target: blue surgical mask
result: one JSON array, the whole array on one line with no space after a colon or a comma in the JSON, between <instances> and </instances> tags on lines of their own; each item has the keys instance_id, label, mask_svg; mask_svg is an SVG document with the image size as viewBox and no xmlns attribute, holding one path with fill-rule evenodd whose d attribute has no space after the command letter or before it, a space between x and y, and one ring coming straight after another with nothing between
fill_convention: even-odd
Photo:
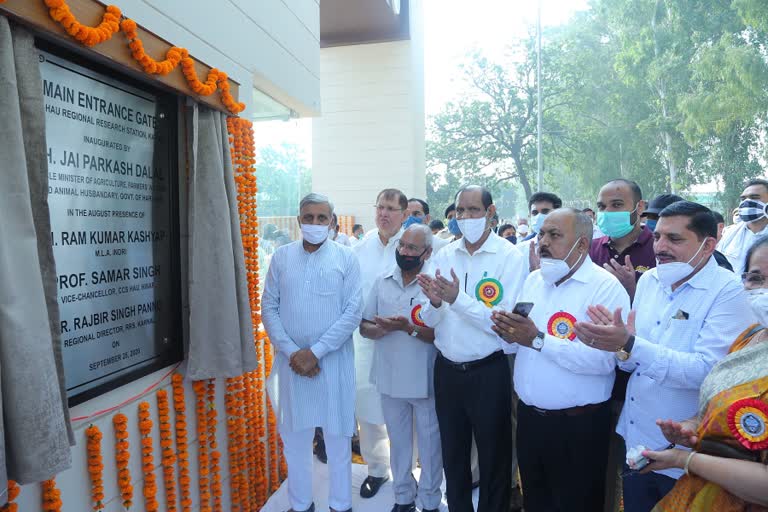
<instances>
[{"instance_id":1,"label":"blue surgical mask","mask_svg":"<svg viewBox=\"0 0 768 512\"><path fill-rule=\"evenodd\" d=\"M423 224L422 219L421 217L409 216L403 224L403 228L407 229L410 226L414 224Z\"/></svg>"},{"instance_id":2,"label":"blue surgical mask","mask_svg":"<svg viewBox=\"0 0 768 512\"><path fill-rule=\"evenodd\" d=\"M654 219L647 219L645 223L646 227L652 231L656 231L655 230L658 220Z\"/></svg>"},{"instance_id":3,"label":"blue surgical mask","mask_svg":"<svg viewBox=\"0 0 768 512\"><path fill-rule=\"evenodd\" d=\"M534 233L539 233L548 215L544 213L540 213L533 216L531 220L532 220L532 228Z\"/></svg>"},{"instance_id":4,"label":"blue surgical mask","mask_svg":"<svg viewBox=\"0 0 768 512\"><path fill-rule=\"evenodd\" d=\"M449 232L455 236L457 236L461 235L461 231L459 228L458 223L456 218L450 219L450 220L448 224L448 228Z\"/></svg>"},{"instance_id":5,"label":"blue surgical mask","mask_svg":"<svg viewBox=\"0 0 768 512\"><path fill-rule=\"evenodd\" d=\"M634 226L631 222L631 215L635 210L631 212L623 211L618 212L600 211L597 214L597 225L603 233L614 239L623 237L632 231Z\"/></svg>"}]
</instances>

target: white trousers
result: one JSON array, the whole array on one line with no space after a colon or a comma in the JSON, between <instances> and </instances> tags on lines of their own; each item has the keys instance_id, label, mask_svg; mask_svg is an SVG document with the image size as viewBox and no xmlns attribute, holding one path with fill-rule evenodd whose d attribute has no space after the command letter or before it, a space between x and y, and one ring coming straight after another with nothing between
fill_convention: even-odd
<instances>
[{"instance_id":1,"label":"white trousers","mask_svg":"<svg viewBox=\"0 0 768 512\"><path fill-rule=\"evenodd\" d=\"M390 469L390 448L386 425L381 425L359 421L359 437L361 454L367 465L368 469L368 475L381 478L389 475Z\"/></svg>"},{"instance_id":2,"label":"white trousers","mask_svg":"<svg viewBox=\"0 0 768 512\"><path fill-rule=\"evenodd\" d=\"M308 510L313 502L312 490L313 448L314 428L293 432L280 432L284 445L284 453L288 469L288 489L291 507L296 512ZM351 437L329 435L324 430L324 438L328 460L329 480L329 506L338 511L346 511L352 507L351 485Z\"/></svg>"},{"instance_id":3,"label":"white trousers","mask_svg":"<svg viewBox=\"0 0 768 512\"><path fill-rule=\"evenodd\" d=\"M393 476L393 486L396 504L406 505L415 502L418 494L419 508L438 509L442 499L441 487L443 470L440 436L434 398L428 399L408 399L394 398L381 394L382 408L390 440L390 458ZM421 471L418 487L413 477L412 468L414 449L414 423L418 442Z\"/></svg>"}]
</instances>

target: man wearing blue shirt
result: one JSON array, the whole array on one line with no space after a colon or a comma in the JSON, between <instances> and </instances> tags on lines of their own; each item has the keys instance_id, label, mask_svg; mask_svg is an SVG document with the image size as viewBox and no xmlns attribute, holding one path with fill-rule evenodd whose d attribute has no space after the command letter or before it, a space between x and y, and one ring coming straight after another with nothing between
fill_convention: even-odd
<instances>
[{"instance_id":1,"label":"man wearing blue shirt","mask_svg":"<svg viewBox=\"0 0 768 512\"><path fill-rule=\"evenodd\" d=\"M638 283L632 312L626 324L621 320L621 311L611 311L600 305L589 308L590 322L577 322L576 332L580 340L590 346L614 353L620 368L632 372L617 432L624 438L627 449L641 445L652 450L664 448L667 442L656 424L657 419L681 420L694 416L697 411L699 387L714 364L725 356L729 347L739 334L754 322L745 292L730 272L718 266L712 255L716 248L717 224L709 209L696 203L680 200L661 211L654 235L657 267L643 274ZM682 470L664 470L641 475L633 474L623 480L625 512L647 512L672 489Z\"/></svg>"}]
</instances>

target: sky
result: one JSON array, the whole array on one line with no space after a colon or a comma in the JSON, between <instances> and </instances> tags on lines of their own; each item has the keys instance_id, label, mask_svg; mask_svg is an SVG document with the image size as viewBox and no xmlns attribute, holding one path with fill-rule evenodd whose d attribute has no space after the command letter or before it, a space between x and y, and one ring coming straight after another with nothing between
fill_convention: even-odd
<instances>
[{"instance_id":1,"label":"sky","mask_svg":"<svg viewBox=\"0 0 768 512\"><path fill-rule=\"evenodd\" d=\"M505 47L516 38L524 37L535 28L538 3L534 0L412 0L423 2L424 13L425 111L427 117L437 114L445 103L461 95L464 86L459 78L459 65L469 49L475 47L482 49L489 58L503 59ZM303 146L311 167L311 119L292 119L287 121L260 122L255 125L257 146L278 145L285 141ZM588 8L588 0L540 0L542 7L542 23L543 27L558 25L568 21L574 12Z\"/></svg>"},{"instance_id":2,"label":"sky","mask_svg":"<svg viewBox=\"0 0 768 512\"><path fill-rule=\"evenodd\" d=\"M530 31L535 31L537 12L537 2L529 0L422 0L424 5L425 65L425 108L427 116L437 114L443 105L460 94L463 87L459 78L458 66L470 48L479 47L491 59L503 59L505 47L514 40L528 35ZM588 8L588 0L540 0L542 8L542 26L553 26L567 22L574 12Z\"/></svg>"}]
</instances>

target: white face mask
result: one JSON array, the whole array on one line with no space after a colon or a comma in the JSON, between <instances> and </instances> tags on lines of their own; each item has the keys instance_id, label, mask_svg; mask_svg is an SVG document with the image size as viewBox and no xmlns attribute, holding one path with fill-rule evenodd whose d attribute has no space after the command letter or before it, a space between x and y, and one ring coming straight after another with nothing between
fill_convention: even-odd
<instances>
[{"instance_id":1,"label":"white face mask","mask_svg":"<svg viewBox=\"0 0 768 512\"><path fill-rule=\"evenodd\" d=\"M542 277L547 284L553 284L558 282L564 277L581 261L583 254L580 255L573 267L569 266L566 261L578 243L578 239L564 259L544 258L540 258L540 268Z\"/></svg>"},{"instance_id":2,"label":"white face mask","mask_svg":"<svg viewBox=\"0 0 768 512\"><path fill-rule=\"evenodd\" d=\"M315 245L323 243L327 238L329 234L329 229L327 225L301 224L301 230L303 239L309 243Z\"/></svg>"},{"instance_id":3,"label":"white face mask","mask_svg":"<svg viewBox=\"0 0 768 512\"><path fill-rule=\"evenodd\" d=\"M482 237L486 230L487 220L485 216L477 219L460 219L456 221L463 236L469 244L474 244Z\"/></svg>"},{"instance_id":4,"label":"white face mask","mask_svg":"<svg viewBox=\"0 0 768 512\"><path fill-rule=\"evenodd\" d=\"M764 288L759 288L757 289L747 290L750 306L753 313L760 324L765 327L768 326L768 289Z\"/></svg>"},{"instance_id":5,"label":"white face mask","mask_svg":"<svg viewBox=\"0 0 768 512\"><path fill-rule=\"evenodd\" d=\"M670 287L676 283L681 281L691 275L696 269L690 264L698 255L706 242L706 238L702 243L697 251L688 262L674 262L659 264L657 259L657 265L656 269L658 278L662 285L666 287Z\"/></svg>"},{"instance_id":6,"label":"white face mask","mask_svg":"<svg viewBox=\"0 0 768 512\"><path fill-rule=\"evenodd\" d=\"M737 212L737 214L733 215L732 220L733 224L737 224L740 222L741 222L740 216Z\"/></svg>"}]
</instances>

